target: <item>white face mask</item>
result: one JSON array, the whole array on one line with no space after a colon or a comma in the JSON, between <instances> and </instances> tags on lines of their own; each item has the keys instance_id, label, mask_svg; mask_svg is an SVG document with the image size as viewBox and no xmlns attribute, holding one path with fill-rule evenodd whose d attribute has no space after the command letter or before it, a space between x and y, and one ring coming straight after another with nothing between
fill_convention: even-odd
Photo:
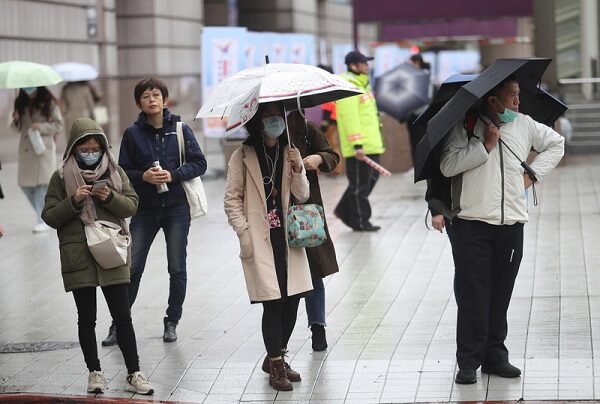
<instances>
[{"instance_id":1,"label":"white face mask","mask_svg":"<svg viewBox=\"0 0 600 404\"><path fill-rule=\"evenodd\" d=\"M261 119L263 123L264 129L264 133L269 137L273 139L277 139L281 135L285 129L285 123L284 119L280 116L272 116Z\"/></svg>"}]
</instances>

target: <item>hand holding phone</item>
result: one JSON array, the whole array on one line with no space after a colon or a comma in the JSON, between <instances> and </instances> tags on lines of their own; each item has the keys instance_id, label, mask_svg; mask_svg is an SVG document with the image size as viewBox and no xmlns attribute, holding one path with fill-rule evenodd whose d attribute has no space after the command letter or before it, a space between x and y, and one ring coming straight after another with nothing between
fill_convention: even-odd
<instances>
[{"instance_id":1,"label":"hand holding phone","mask_svg":"<svg viewBox=\"0 0 600 404\"><path fill-rule=\"evenodd\" d=\"M94 181L92 185L91 192L94 193L95 193L107 186L107 184L108 180L105 179L103 180Z\"/></svg>"}]
</instances>

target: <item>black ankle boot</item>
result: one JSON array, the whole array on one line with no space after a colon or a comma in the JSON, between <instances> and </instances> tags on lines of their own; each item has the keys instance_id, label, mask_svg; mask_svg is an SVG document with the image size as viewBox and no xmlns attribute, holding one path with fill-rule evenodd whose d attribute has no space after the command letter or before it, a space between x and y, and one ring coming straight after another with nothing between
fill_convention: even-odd
<instances>
[{"instance_id":1,"label":"black ankle boot","mask_svg":"<svg viewBox=\"0 0 600 404\"><path fill-rule=\"evenodd\" d=\"M325 328L323 325L315 323L311 325L312 339L312 347L314 351L323 351L327 349L328 345L326 339Z\"/></svg>"},{"instance_id":2,"label":"black ankle boot","mask_svg":"<svg viewBox=\"0 0 600 404\"><path fill-rule=\"evenodd\" d=\"M102 346L112 346L116 344L117 344L117 334L116 327L114 324L110 324L108 336L101 343Z\"/></svg>"},{"instance_id":3,"label":"black ankle boot","mask_svg":"<svg viewBox=\"0 0 600 404\"><path fill-rule=\"evenodd\" d=\"M167 316L164 319L164 328L163 341L166 342L173 342L177 340L176 327L178 323L178 322L168 320Z\"/></svg>"}]
</instances>

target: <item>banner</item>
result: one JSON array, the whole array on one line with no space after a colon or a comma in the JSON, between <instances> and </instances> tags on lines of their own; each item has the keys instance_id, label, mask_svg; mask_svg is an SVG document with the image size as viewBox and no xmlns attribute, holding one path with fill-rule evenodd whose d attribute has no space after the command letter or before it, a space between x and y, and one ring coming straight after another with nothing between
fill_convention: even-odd
<instances>
[{"instance_id":1,"label":"banner","mask_svg":"<svg viewBox=\"0 0 600 404\"><path fill-rule=\"evenodd\" d=\"M410 50L406 48L402 48L394 44L377 46L374 50L373 71L373 76L378 77L384 73L404 63L410 58L411 54Z\"/></svg>"},{"instance_id":2,"label":"banner","mask_svg":"<svg viewBox=\"0 0 600 404\"><path fill-rule=\"evenodd\" d=\"M202 89L203 99L206 99L214 87L225 78L239 71L245 67L246 36L247 32L245 27L204 27L202 34ZM219 118L208 118L203 120L203 127L205 136L210 137L221 137L225 134L226 121Z\"/></svg>"},{"instance_id":3,"label":"banner","mask_svg":"<svg viewBox=\"0 0 600 404\"><path fill-rule=\"evenodd\" d=\"M227 77L247 68L261 65L265 63L265 55L269 56L269 63L298 63L316 65L316 54L315 39L313 35L305 34L289 34L269 32L249 32L245 27L205 27L202 32L201 50L202 64L202 98L206 99L214 87ZM224 137L228 119L212 118L205 118L203 122L204 134L208 137Z\"/></svg>"},{"instance_id":4,"label":"banner","mask_svg":"<svg viewBox=\"0 0 600 404\"><path fill-rule=\"evenodd\" d=\"M347 69L344 61L346 54L347 54L354 49L352 44L338 44L333 46L332 57L332 67L335 74L340 74L345 73Z\"/></svg>"}]
</instances>

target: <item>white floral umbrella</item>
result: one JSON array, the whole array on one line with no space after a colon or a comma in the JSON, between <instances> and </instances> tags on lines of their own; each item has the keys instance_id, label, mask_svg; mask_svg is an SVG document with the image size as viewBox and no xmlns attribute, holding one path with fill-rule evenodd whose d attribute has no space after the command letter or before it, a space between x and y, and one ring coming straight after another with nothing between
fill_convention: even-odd
<instances>
[{"instance_id":1,"label":"white floral umbrella","mask_svg":"<svg viewBox=\"0 0 600 404\"><path fill-rule=\"evenodd\" d=\"M233 133L251 119L258 109L258 104L278 101L282 101L288 110L313 107L328 102L363 93L348 82L315 66L300 64L272 63L246 69L225 79L214 88L196 116L198 118L219 117L227 120L226 136Z\"/></svg>"}]
</instances>

